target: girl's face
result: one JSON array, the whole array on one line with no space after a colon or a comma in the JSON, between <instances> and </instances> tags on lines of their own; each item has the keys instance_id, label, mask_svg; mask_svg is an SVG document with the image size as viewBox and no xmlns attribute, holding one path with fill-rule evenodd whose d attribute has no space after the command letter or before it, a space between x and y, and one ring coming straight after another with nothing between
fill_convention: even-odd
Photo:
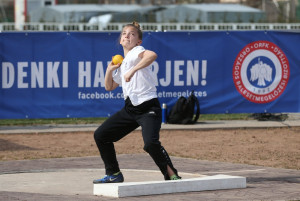
<instances>
[{"instance_id":1,"label":"girl's face","mask_svg":"<svg viewBox=\"0 0 300 201\"><path fill-rule=\"evenodd\" d=\"M138 32L136 28L131 26L126 26L128 27L124 27L122 32L121 34L120 43L123 47L124 48L129 49L129 50L135 47L136 46L140 45L142 42L142 41L139 37Z\"/></svg>"}]
</instances>

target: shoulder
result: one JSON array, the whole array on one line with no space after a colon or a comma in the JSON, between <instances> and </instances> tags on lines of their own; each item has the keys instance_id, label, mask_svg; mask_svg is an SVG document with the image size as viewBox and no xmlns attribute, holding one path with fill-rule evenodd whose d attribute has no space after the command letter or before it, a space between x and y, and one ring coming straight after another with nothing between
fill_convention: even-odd
<instances>
[{"instance_id":1,"label":"shoulder","mask_svg":"<svg viewBox=\"0 0 300 201\"><path fill-rule=\"evenodd\" d=\"M137 46L135 47L129 51L126 57L129 59L138 59L136 58L140 57L141 53L145 52L147 50L142 46Z\"/></svg>"},{"instance_id":2,"label":"shoulder","mask_svg":"<svg viewBox=\"0 0 300 201\"><path fill-rule=\"evenodd\" d=\"M142 46L137 46L133 48L132 51L133 52L138 54L145 51L146 49Z\"/></svg>"}]
</instances>

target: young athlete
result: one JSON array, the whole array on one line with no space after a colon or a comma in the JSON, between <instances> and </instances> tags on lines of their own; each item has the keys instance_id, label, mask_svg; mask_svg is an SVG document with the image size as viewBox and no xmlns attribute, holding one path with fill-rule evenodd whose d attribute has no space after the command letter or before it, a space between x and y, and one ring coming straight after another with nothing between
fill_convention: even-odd
<instances>
[{"instance_id":1,"label":"young athlete","mask_svg":"<svg viewBox=\"0 0 300 201\"><path fill-rule=\"evenodd\" d=\"M125 58L121 64L114 65L112 62L108 65L105 76L105 89L109 91L116 89L118 86L122 86L123 93L125 101L125 106L119 111L104 122L94 133L94 138L105 166L106 174L103 178L95 180L92 183L108 183L123 182L124 179L119 167L113 143L124 137L132 131L141 126L144 145L144 149L152 158L164 176L165 180L176 180L180 178L169 157L167 152L162 146L159 140L159 134L161 126L161 108L157 96L154 75L150 67L152 63L157 57L156 53L150 50L146 50L141 46L142 40L142 32L138 23L134 22L124 26L120 36L120 43L123 47L124 54Z\"/></svg>"}]
</instances>

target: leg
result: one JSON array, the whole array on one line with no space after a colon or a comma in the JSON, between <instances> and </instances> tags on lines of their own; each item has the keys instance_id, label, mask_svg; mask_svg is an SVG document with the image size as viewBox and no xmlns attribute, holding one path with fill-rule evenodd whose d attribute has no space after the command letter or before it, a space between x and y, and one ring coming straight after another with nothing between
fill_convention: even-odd
<instances>
[{"instance_id":1,"label":"leg","mask_svg":"<svg viewBox=\"0 0 300 201\"><path fill-rule=\"evenodd\" d=\"M170 176L174 175L178 176L177 171L173 166L173 165L169 156L165 149L161 146L161 144L159 140L159 134L161 126L161 109L158 101L156 102L155 102L154 106L150 108L150 110L142 115L138 116L138 122L142 128L142 131L144 143L144 150L149 153L152 158L159 168L164 176L165 179L168 180L170 179Z\"/></svg>"},{"instance_id":2,"label":"leg","mask_svg":"<svg viewBox=\"0 0 300 201\"><path fill-rule=\"evenodd\" d=\"M94 133L94 138L105 166L107 176L120 171L118 163L116 158L116 154L113 142L115 142L119 140L135 129L139 126L133 118L128 114L124 108L118 112L105 121Z\"/></svg>"}]
</instances>

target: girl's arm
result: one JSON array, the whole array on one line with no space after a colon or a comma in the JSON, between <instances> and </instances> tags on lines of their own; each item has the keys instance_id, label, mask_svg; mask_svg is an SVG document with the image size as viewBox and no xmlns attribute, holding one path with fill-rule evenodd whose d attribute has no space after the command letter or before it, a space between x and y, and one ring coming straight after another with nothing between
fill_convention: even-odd
<instances>
[{"instance_id":1,"label":"girl's arm","mask_svg":"<svg viewBox=\"0 0 300 201\"><path fill-rule=\"evenodd\" d=\"M106 71L105 78L105 88L107 91L111 91L115 89L120 85L118 84L114 81L112 77L113 77L112 74L115 69L119 68L121 64L113 65L112 61L108 66Z\"/></svg>"},{"instance_id":2,"label":"girl's arm","mask_svg":"<svg viewBox=\"0 0 300 201\"><path fill-rule=\"evenodd\" d=\"M128 82L130 81L135 72L150 65L157 57L157 54L154 52L149 50L145 50L139 54L140 59L141 58L140 62L124 75L125 81Z\"/></svg>"}]
</instances>

